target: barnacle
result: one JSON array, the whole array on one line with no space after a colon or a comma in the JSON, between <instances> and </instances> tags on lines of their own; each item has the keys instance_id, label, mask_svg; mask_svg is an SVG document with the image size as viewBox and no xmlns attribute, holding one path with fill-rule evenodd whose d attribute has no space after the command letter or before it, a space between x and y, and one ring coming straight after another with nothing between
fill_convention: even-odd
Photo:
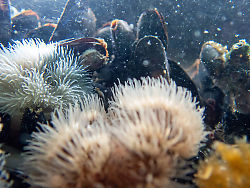
<instances>
[{"instance_id":1,"label":"barnacle","mask_svg":"<svg viewBox=\"0 0 250 188\"><path fill-rule=\"evenodd\" d=\"M235 145L230 145L220 142L216 142L214 146L215 148L215 153L206 160L201 162L198 169L198 173L196 175L196 180L197 185L201 188L208 188L212 187L217 188L246 188L250 187L250 174L249 170L250 166L250 144L245 141L241 140Z\"/></svg>"},{"instance_id":2,"label":"barnacle","mask_svg":"<svg viewBox=\"0 0 250 188\"><path fill-rule=\"evenodd\" d=\"M79 64L78 59L74 56L72 52L62 47L58 47L55 43L47 44L39 40L28 39L30 40L17 41L14 45L7 49L2 46L3 50L0 50L0 110L13 116L22 116L23 111L27 108L32 110L41 109L45 112L49 113L61 106L65 107L69 104L74 104L79 98L87 93L91 92L92 86L85 69Z\"/></svg>"},{"instance_id":3,"label":"barnacle","mask_svg":"<svg viewBox=\"0 0 250 188\"><path fill-rule=\"evenodd\" d=\"M196 108L196 102L192 97L190 92L181 87L177 87L173 81L169 84L166 79L160 78L157 79L153 78L143 78L141 82L138 80L129 81L124 86L120 85L115 87L114 94L114 101L111 102L110 113L113 119L118 119L113 124L118 124L125 129L130 129L129 125L136 128L133 129L142 129L138 132L145 130L152 136L152 134L157 134L156 138L161 138L160 145L167 148L172 151L185 158L191 157L197 154L200 143L204 138L205 134L202 118L203 109ZM132 142L125 138L126 145ZM157 144L156 143L152 141L152 143ZM135 145L136 143L131 144Z\"/></svg>"},{"instance_id":4,"label":"barnacle","mask_svg":"<svg viewBox=\"0 0 250 188\"><path fill-rule=\"evenodd\" d=\"M215 79L220 78L224 70L227 59L226 55L228 51L226 45L225 47L220 44L213 41L206 41L202 46L200 54L200 58L202 62L203 62L211 77Z\"/></svg>"},{"instance_id":5,"label":"barnacle","mask_svg":"<svg viewBox=\"0 0 250 188\"><path fill-rule=\"evenodd\" d=\"M202 61L212 61L218 59L219 59L223 62L221 63L225 63L227 59L226 58L226 53L228 52L227 47L228 46L223 46L219 43L217 43L213 41L206 41L202 46L201 52L200 54L200 58L204 60Z\"/></svg>"}]
</instances>

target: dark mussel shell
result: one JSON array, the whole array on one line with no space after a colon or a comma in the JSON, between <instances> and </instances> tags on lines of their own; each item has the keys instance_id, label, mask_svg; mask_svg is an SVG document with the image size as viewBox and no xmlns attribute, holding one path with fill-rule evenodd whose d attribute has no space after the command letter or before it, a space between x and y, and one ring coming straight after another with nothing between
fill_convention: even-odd
<instances>
[{"instance_id":1,"label":"dark mussel shell","mask_svg":"<svg viewBox=\"0 0 250 188\"><path fill-rule=\"evenodd\" d=\"M244 40L240 40L239 42L233 45L227 55L227 61L225 65L225 77L220 86L224 89L226 84L227 86L225 92L229 92L230 102L231 107L225 114L224 120L225 136L225 140L230 143L235 143L235 137L241 137L246 136L249 143L250 139L250 123L249 125L250 119L250 91L249 93L250 85L250 78L249 74L250 66L250 45Z\"/></svg>"},{"instance_id":2,"label":"dark mussel shell","mask_svg":"<svg viewBox=\"0 0 250 188\"><path fill-rule=\"evenodd\" d=\"M204 121L206 125L207 125L209 130L214 129L216 129L216 127L223 117L223 113L225 109L226 105L224 101L225 101L225 95L223 91L218 87L214 85L213 80L204 63L204 62L199 59L197 59L193 65L192 64L191 69L187 70L198 91L201 103L201 105L205 107L204 116Z\"/></svg>"},{"instance_id":3,"label":"dark mussel shell","mask_svg":"<svg viewBox=\"0 0 250 188\"><path fill-rule=\"evenodd\" d=\"M226 63L225 70L225 78L223 83L223 81L222 80L221 87L223 87L225 82L228 84L228 89L230 94L231 102L233 109L241 113L250 115L250 91L249 93L250 85L250 45L244 40L240 40L240 41L232 46L229 53L227 54L228 60Z\"/></svg>"},{"instance_id":4,"label":"dark mussel shell","mask_svg":"<svg viewBox=\"0 0 250 188\"><path fill-rule=\"evenodd\" d=\"M167 47L168 42L168 38L167 29L166 23L162 14L155 8L155 9L146 11L141 14L137 24L137 41L145 36L151 35L159 37L159 38L162 42L165 48L166 47Z\"/></svg>"},{"instance_id":5,"label":"dark mussel shell","mask_svg":"<svg viewBox=\"0 0 250 188\"><path fill-rule=\"evenodd\" d=\"M58 45L67 47L66 46L75 50L79 53L83 53L85 51L89 49L95 49L99 51L107 57L109 56L109 54L107 48L107 43L103 40L105 39L94 38L90 37L88 38L70 39L62 41Z\"/></svg>"},{"instance_id":6,"label":"dark mussel shell","mask_svg":"<svg viewBox=\"0 0 250 188\"><path fill-rule=\"evenodd\" d=\"M223 75L221 75L224 70L225 63L226 59L225 58L227 51L226 47L225 47L220 44L213 41L208 41L203 44L201 49L200 56L201 62L203 63L211 77L216 79Z\"/></svg>"},{"instance_id":7,"label":"dark mussel shell","mask_svg":"<svg viewBox=\"0 0 250 188\"><path fill-rule=\"evenodd\" d=\"M61 46L67 47L73 50L76 55L80 57L81 63L82 65L87 66L89 70L93 71L100 68L103 65L107 62L109 55L107 48L107 44L103 39L95 38L81 38L79 39L71 39L63 41L62 41L58 44Z\"/></svg>"},{"instance_id":8,"label":"dark mussel shell","mask_svg":"<svg viewBox=\"0 0 250 188\"><path fill-rule=\"evenodd\" d=\"M12 39L19 40L23 39L27 33L36 28L40 26L40 19L37 13L31 10L26 10L15 16L11 19L12 21Z\"/></svg>"},{"instance_id":9,"label":"dark mussel shell","mask_svg":"<svg viewBox=\"0 0 250 188\"><path fill-rule=\"evenodd\" d=\"M32 30L28 33L27 34L25 37L26 38L38 38L44 40L45 42L49 42L49 39L51 34L56 27L56 24L51 23L47 23L40 27L36 28Z\"/></svg>"},{"instance_id":10,"label":"dark mussel shell","mask_svg":"<svg viewBox=\"0 0 250 188\"><path fill-rule=\"evenodd\" d=\"M157 77L161 75L167 78L169 78L168 62L164 46L159 38L154 36L146 36L139 40L135 46L134 55L134 71L132 71L136 74L135 77L137 78L149 76L153 77Z\"/></svg>"},{"instance_id":11,"label":"dark mussel shell","mask_svg":"<svg viewBox=\"0 0 250 188\"><path fill-rule=\"evenodd\" d=\"M118 19L112 21L110 26L112 41L113 52L115 56L116 60L123 61L128 61L131 56L132 51L132 45L134 42L136 38L136 37L133 30L128 24L128 23L122 20L118 20Z\"/></svg>"},{"instance_id":12,"label":"dark mussel shell","mask_svg":"<svg viewBox=\"0 0 250 188\"><path fill-rule=\"evenodd\" d=\"M232 90L239 90L239 87L246 91L248 90L249 92L250 84L250 76L249 71L250 73L250 45L244 40L240 40L240 41L232 46L229 53L227 55L228 61L226 62L225 69L225 74L228 79L230 82L230 88L232 88Z\"/></svg>"},{"instance_id":13,"label":"dark mussel shell","mask_svg":"<svg viewBox=\"0 0 250 188\"><path fill-rule=\"evenodd\" d=\"M97 30L94 36L96 38L100 38L104 39L107 44L107 49L109 53L109 54L113 54L112 44L112 40L110 28L111 22L106 22L108 23L105 23L102 27Z\"/></svg>"},{"instance_id":14,"label":"dark mussel shell","mask_svg":"<svg viewBox=\"0 0 250 188\"><path fill-rule=\"evenodd\" d=\"M50 41L56 41L63 40L69 38L73 38L88 37L93 36L96 29L96 18L93 12L89 7L88 9L88 3L87 1L77 0L68 0L66 3L65 7L58 22L57 26L54 30L50 38Z\"/></svg>"},{"instance_id":15,"label":"dark mussel shell","mask_svg":"<svg viewBox=\"0 0 250 188\"><path fill-rule=\"evenodd\" d=\"M93 71L95 71L99 69L105 64L107 63L107 58L98 51L94 49L91 49L87 50L81 54L79 59L81 63L83 66L88 68L88 70Z\"/></svg>"},{"instance_id":16,"label":"dark mussel shell","mask_svg":"<svg viewBox=\"0 0 250 188\"><path fill-rule=\"evenodd\" d=\"M197 101L200 101L200 99L198 91L196 86L188 75L181 67L177 62L170 60L168 60L169 68L170 78L174 80L178 86L181 86L186 88L190 91L192 92L192 97L196 97Z\"/></svg>"}]
</instances>

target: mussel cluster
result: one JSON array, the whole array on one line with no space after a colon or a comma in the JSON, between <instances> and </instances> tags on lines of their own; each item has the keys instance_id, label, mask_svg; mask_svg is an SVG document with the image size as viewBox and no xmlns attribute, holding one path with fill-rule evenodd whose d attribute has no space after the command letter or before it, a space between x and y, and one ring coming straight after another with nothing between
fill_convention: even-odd
<instances>
[{"instance_id":1,"label":"mussel cluster","mask_svg":"<svg viewBox=\"0 0 250 188\"><path fill-rule=\"evenodd\" d=\"M116 19L105 24L95 32L95 24L91 25L91 29L85 29L87 38L72 39L60 41L60 46L66 46L73 49L75 53L79 55L82 60L82 65L87 66L92 76L97 91L106 99L111 97L110 89L114 84L119 82L123 83L129 79L145 77L145 76L156 77L162 76L170 80L171 77L178 85L186 87L193 91L193 95L198 98L198 93L194 84L182 68L175 62L168 59L167 56L168 36L166 23L162 14L156 9L152 9L146 11L141 14L137 23L136 27L134 27L123 20ZM62 15L57 27L52 34L51 39L55 38L64 39L66 31L62 37L60 34L60 30L64 29L60 27L64 21L64 16ZM75 37L75 34L68 34L67 38ZM67 5L65 9L67 11Z\"/></svg>"},{"instance_id":2,"label":"mussel cluster","mask_svg":"<svg viewBox=\"0 0 250 188\"><path fill-rule=\"evenodd\" d=\"M249 135L249 129L250 99L250 94L249 90L250 86L250 79L249 75L250 65L250 45L244 40L239 40L239 42L233 45L229 51L227 47L213 41L209 41L204 43L201 49L200 58L196 63L198 68L193 76L193 80L198 88L201 99L206 105L206 118L205 120L207 124L214 128L219 124L221 124L225 132L225 138L232 142L235 136Z\"/></svg>"}]
</instances>

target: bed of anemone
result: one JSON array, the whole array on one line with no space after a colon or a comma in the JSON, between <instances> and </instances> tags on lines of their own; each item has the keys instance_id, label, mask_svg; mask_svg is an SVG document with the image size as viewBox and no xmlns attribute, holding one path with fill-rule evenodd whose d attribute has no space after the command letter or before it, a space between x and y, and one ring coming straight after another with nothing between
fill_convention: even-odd
<instances>
[{"instance_id":1,"label":"bed of anemone","mask_svg":"<svg viewBox=\"0 0 250 188\"><path fill-rule=\"evenodd\" d=\"M190 92L183 88L177 87L173 81L169 84L164 78L142 78L142 80L132 80L123 85L116 86L113 91L114 95L114 99L110 102L110 106L106 114L101 99L94 95L90 95L84 98L81 104L76 104L72 106L66 111L58 110L54 115L52 119L52 126L47 125L43 125L40 131L33 134L33 138L30 143L26 148L24 170L28 177L27 180L32 186L41 187L62 188L77 187L176 187L180 186L173 179L181 174L184 178L186 173L181 173L181 169L185 165L184 160L197 155L198 149L206 134L204 128L202 117L203 110L196 107L196 102L191 96Z\"/></svg>"}]
</instances>

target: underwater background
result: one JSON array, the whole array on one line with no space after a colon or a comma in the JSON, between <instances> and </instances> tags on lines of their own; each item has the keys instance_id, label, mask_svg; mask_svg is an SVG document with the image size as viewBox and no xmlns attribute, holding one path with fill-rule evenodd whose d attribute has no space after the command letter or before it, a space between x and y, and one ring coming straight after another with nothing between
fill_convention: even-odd
<instances>
[{"instance_id":1,"label":"underwater background","mask_svg":"<svg viewBox=\"0 0 250 188\"><path fill-rule=\"evenodd\" d=\"M250 28L250 0L73 0L0 0L0 183L0 188L20 187L57 188L107 187L192 188L250 188L250 138Z\"/></svg>"},{"instance_id":2,"label":"underwater background","mask_svg":"<svg viewBox=\"0 0 250 188\"><path fill-rule=\"evenodd\" d=\"M249 14L250 2L246 0L235 1L231 0L186 0L182 1L168 0L114 0L110 1L102 0L89 0L89 6L93 11L97 19L97 28L101 27L105 23L114 19L122 19L135 26L140 15L144 10L152 8L157 8L166 18L169 36L169 42L168 57L183 64L183 66L190 65L198 56L203 43L209 40L213 40L224 45L230 46L235 43L240 39L245 39L249 40L250 36L249 31ZM46 19L57 20L63 10L66 0L46 0L42 1L36 0L27 1L17 0L13 0L11 4L19 10L24 9L31 9L33 10Z\"/></svg>"}]
</instances>

